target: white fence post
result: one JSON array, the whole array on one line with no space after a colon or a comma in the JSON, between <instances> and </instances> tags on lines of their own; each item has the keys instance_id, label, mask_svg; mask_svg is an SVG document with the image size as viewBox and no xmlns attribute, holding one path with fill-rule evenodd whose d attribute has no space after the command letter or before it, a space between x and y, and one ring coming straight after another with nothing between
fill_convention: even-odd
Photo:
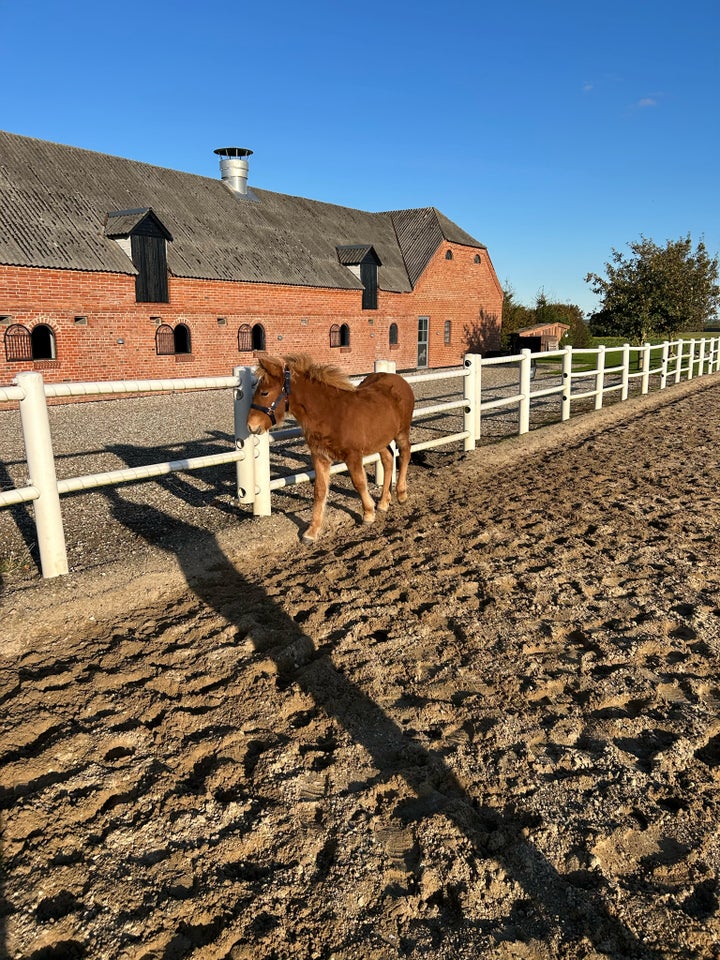
<instances>
[{"instance_id":1,"label":"white fence post","mask_svg":"<svg viewBox=\"0 0 720 960\"><path fill-rule=\"evenodd\" d=\"M676 362L674 376L674 381L676 385L680 382L682 373L682 364L685 340L680 339L677 343L676 352Z\"/></svg>"},{"instance_id":2,"label":"white fence post","mask_svg":"<svg viewBox=\"0 0 720 960\"><path fill-rule=\"evenodd\" d=\"M630 360L630 344L624 343L622 350L623 359L622 364L621 391L621 401L627 401L629 394Z\"/></svg>"},{"instance_id":3,"label":"white fence post","mask_svg":"<svg viewBox=\"0 0 720 960\"><path fill-rule=\"evenodd\" d=\"M270 433L266 431L259 435L253 436L253 446L255 489L255 497L253 505L253 512L255 516L271 516L270 463Z\"/></svg>"},{"instance_id":4,"label":"white fence post","mask_svg":"<svg viewBox=\"0 0 720 960\"><path fill-rule=\"evenodd\" d=\"M374 372L379 372L396 373L396 365L395 361L384 359L377 359L374 363Z\"/></svg>"},{"instance_id":5,"label":"white fence post","mask_svg":"<svg viewBox=\"0 0 720 960\"><path fill-rule=\"evenodd\" d=\"M481 370L480 357L474 354L466 354L463 361L467 373L464 379L464 397L465 401L464 412L464 430L470 435L464 439L464 452L474 450L476 446L476 441L479 437L479 420L480 416L478 392L478 382Z\"/></svg>"},{"instance_id":6,"label":"white fence post","mask_svg":"<svg viewBox=\"0 0 720 960\"><path fill-rule=\"evenodd\" d=\"M648 393L649 389L649 375L651 360L651 346L648 342L642 345L642 368L643 372L641 380L641 393L644 395Z\"/></svg>"},{"instance_id":7,"label":"white fence post","mask_svg":"<svg viewBox=\"0 0 720 960\"><path fill-rule=\"evenodd\" d=\"M687 379L690 380L694 377L695 355L695 340L694 338L689 341L688 371L688 375Z\"/></svg>"},{"instance_id":8,"label":"white fence post","mask_svg":"<svg viewBox=\"0 0 720 960\"><path fill-rule=\"evenodd\" d=\"M706 342L704 338L700 340L700 349L698 363L698 375L703 376L705 372L706 354Z\"/></svg>"},{"instance_id":9,"label":"white fence post","mask_svg":"<svg viewBox=\"0 0 720 960\"><path fill-rule=\"evenodd\" d=\"M254 372L252 367L246 366L238 366L233 369L233 374L238 380L238 385L234 391L234 420L235 446L244 452L243 458L237 462L236 470L237 497L240 504L255 504L255 480L253 448L252 442L248 442L250 437L247 427L247 420L254 391Z\"/></svg>"},{"instance_id":10,"label":"white fence post","mask_svg":"<svg viewBox=\"0 0 720 960\"><path fill-rule=\"evenodd\" d=\"M528 349L521 350L519 388L521 397L520 398L518 420L518 435L529 433L530 415L531 367L532 351Z\"/></svg>"},{"instance_id":11,"label":"white fence post","mask_svg":"<svg viewBox=\"0 0 720 960\"><path fill-rule=\"evenodd\" d=\"M605 382L606 349L605 345L599 345L598 350L597 371L595 381L595 410L602 410L603 402L603 394Z\"/></svg>"},{"instance_id":12,"label":"white fence post","mask_svg":"<svg viewBox=\"0 0 720 960\"><path fill-rule=\"evenodd\" d=\"M395 361L384 359L376 359L374 363L374 372L396 373L396 365ZM384 470L381 459L378 459L375 463L374 476L376 486L382 486L384 482ZM393 440L390 445L393 456L392 477L391 481L394 487L396 481L397 449Z\"/></svg>"},{"instance_id":13,"label":"white fence post","mask_svg":"<svg viewBox=\"0 0 720 960\"><path fill-rule=\"evenodd\" d=\"M561 420L566 421L570 419L571 411L572 377L572 363L573 349L571 345L567 345L564 349L562 361L562 373L563 383L561 415Z\"/></svg>"},{"instance_id":14,"label":"white fence post","mask_svg":"<svg viewBox=\"0 0 720 960\"><path fill-rule=\"evenodd\" d=\"M267 431L261 435L250 435L246 423L255 387L254 368L247 366L233 368L233 372L238 378L239 384L235 391L234 404L236 446L247 454L237 464L238 499L240 503L253 504L253 515L258 516L269 516L271 512L269 437Z\"/></svg>"},{"instance_id":15,"label":"white fence post","mask_svg":"<svg viewBox=\"0 0 720 960\"><path fill-rule=\"evenodd\" d=\"M668 368L669 360L670 344L668 341L664 341L662 347L661 373L660 386L661 391L667 387Z\"/></svg>"},{"instance_id":16,"label":"white fence post","mask_svg":"<svg viewBox=\"0 0 720 960\"><path fill-rule=\"evenodd\" d=\"M42 375L36 372L25 371L17 374L16 382L25 394L20 403L20 413L30 481L39 490L39 496L34 502L35 519L42 574L45 578L67 575L68 563L51 438L48 412Z\"/></svg>"}]
</instances>

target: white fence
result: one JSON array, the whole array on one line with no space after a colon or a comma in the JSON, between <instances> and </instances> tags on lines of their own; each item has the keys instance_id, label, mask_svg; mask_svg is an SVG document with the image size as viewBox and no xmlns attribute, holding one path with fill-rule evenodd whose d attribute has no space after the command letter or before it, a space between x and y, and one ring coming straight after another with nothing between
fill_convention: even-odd
<instances>
[{"instance_id":1,"label":"white fence","mask_svg":"<svg viewBox=\"0 0 720 960\"><path fill-rule=\"evenodd\" d=\"M0 388L0 402L19 402L30 484L0 492L0 508L34 501L40 563L44 578L63 575L69 572L59 497L70 493L229 463L236 463L238 502L251 506L256 517L270 514L272 491L314 479L313 471L289 474L271 470L271 444L302 435L298 427L250 437L245 425L254 387L252 367L236 367L232 377L89 383L44 384L40 373L29 372L18 374L14 386ZM412 443L413 452L460 443L465 451L473 450L481 436L482 419L503 408L517 408L517 434L529 431L532 404L558 397L561 421L569 419L576 401L592 399L595 410L602 408L606 396L616 392L621 400L628 399L632 382L638 380L639 393L648 393L652 385L662 389L677 382L720 371L720 337L649 345L575 350L571 347L550 353L534 354L527 350L513 357L485 358L467 354L462 367L409 375L405 378L413 385L441 381L461 381L456 397L439 403L417 403L413 423L430 418L457 426L462 415L462 428ZM236 445L226 452L59 480L56 475L46 398L92 396L212 389L233 388ZM483 400L483 371L514 366L518 373L515 391ZM365 461L376 466L376 480L381 483L381 467L377 453ZM392 369L390 362L378 361L375 369ZM347 470L344 464L334 464L333 474ZM620 363L607 364L608 356L619 357ZM547 372L536 378L537 368Z\"/></svg>"}]
</instances>

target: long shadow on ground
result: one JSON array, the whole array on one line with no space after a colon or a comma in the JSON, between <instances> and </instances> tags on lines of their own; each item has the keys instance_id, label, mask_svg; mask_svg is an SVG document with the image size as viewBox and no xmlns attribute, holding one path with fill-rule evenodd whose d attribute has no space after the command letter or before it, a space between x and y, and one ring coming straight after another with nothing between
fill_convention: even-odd
<instances>
[{"instance_id":1,"label":"long shadow on ground","mask_svg":"<svg viewBox=\"0 0 720 960\"><path fill-rule=\"evenodd\" d=\"M187 523L158 515L148 525L148 508L126 501L115 491L108 493L116 519L139 533L164 526L171 542L184 544L176 553L192 590L203 603L231 623L238 623L247 611L263 609L269 638L261 656L273 658L278 667L278 704L289 684L296 685L312 698L318 709L342 725L348 735L368 752L376 769L372 784L402 777L416 798L395 811L408 825L442 812L468 840L480 861L494 860L523 891L523 911L480 923L463 917L456 904L444 902L442 923L435 922L434 936L443 939L446 930L461 931L464 944L485 950L498 943L537 938L553 945L557 956L567 956L583 937L605 956L661 960L661 955L643 943L608 910L599 891L582 889L568 883L525 835L526 822L509 804L502 810L484 805L482 796L470 796L440 753L428 749L384 712L364 691L332 662L330 644L319 647L279 605L261 584L241 575L208 533ZM277 557L276 576L281 579L288 569L306 560L284 554ZM290 646L306 650L304 662L296 664L284 654ZM505 840L502 850L490 849L489 838L501 833ZM211 575L198 577L198 557L203 555ZM422 917L415 917L415 928L424 922ZM311 554L316 564L321 551Z\"/></svg>"}]
</instances>

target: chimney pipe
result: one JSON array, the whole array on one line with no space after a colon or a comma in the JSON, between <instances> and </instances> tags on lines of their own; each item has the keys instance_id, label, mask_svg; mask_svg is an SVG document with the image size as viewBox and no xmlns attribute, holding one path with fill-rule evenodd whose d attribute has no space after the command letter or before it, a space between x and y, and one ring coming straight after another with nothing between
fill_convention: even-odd
<instances>
[{"instance_id":1,"label":"chimney pipe","mask_svg":"<svg viewBox=\"0 0 720 960\"><path fill-rule=\"evenodd\" d=\"M236 147L216 148L213 153L220 156L220 168L222 181L235 193L245 197L248 192L248 176L249 166L247 158L252 155L253 151L245 148Z\"/></svg>"}]
</instances>

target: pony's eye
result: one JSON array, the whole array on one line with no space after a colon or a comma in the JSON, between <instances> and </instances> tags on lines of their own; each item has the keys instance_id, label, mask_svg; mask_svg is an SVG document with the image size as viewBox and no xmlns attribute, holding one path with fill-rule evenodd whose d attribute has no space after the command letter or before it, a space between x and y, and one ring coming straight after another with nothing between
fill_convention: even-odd
<instances>
[{"instance_id":1,"label":"pony's eye","mask_svg":"<svg viewBox=\"0 0 720 960\"><path fill-rule=\"evenodd\" d=\"M269 396L269 391L261 391L260 395L261 397L265 397Z\"/></svg>"}]
</instances>

